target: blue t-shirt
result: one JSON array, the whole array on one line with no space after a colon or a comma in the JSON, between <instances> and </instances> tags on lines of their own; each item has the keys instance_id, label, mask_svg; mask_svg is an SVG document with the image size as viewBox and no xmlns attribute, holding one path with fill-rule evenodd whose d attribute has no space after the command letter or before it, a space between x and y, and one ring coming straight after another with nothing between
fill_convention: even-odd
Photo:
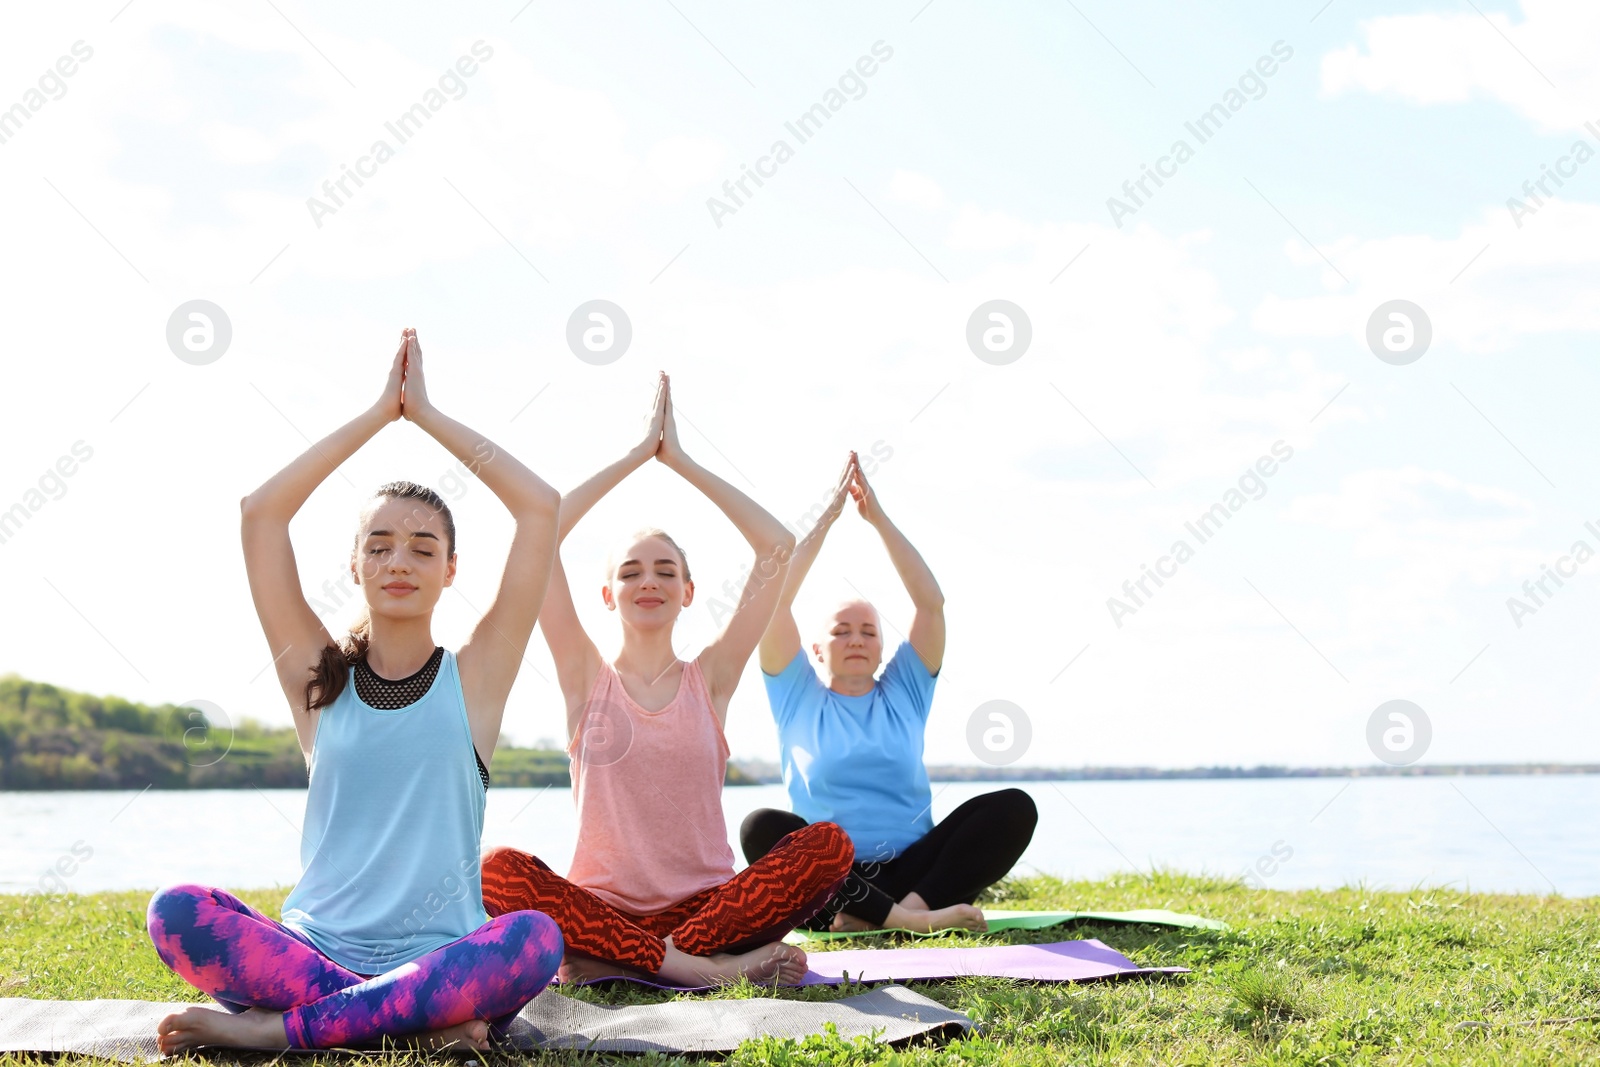
<instances>
[{"instance_id":1,"label":"blue t-shirt","mask_svg":"<svg viewBox=\"0 0 1600 1067\"><path fill-rule=\"evenodd\" d=\"M821 682L802 649L778 676L762 674L779 733L782 772L794 812L809 822L836 822L852 838L858 863L889 860L932 830L931 791L923 760L925 728L936 680L909 642L902 642L869 693L855 697L838 694Z\"/></svg>"}]
</instances>

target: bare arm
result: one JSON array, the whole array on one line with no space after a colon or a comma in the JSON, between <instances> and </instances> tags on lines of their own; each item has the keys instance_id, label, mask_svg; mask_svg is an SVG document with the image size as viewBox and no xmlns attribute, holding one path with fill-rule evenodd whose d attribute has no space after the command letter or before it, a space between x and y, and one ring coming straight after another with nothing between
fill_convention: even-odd
<instances>
[{"instance_id":1,"label":"bare arm","mask_svg":"<svg viewBox=\"0 0 1600 1067\"><path fill-rule=\"evenodd\" d=\"M537 620L555 662L566 708L569 739L600 666L601 656L579 620L558 547L553 562L551 582ZM659 383L644 438L621 459L609 465L561 497L557 540L558 546L586 513L607 493L656 454L664 415L665 389L664 378Z\"/></svg>"},{"instance_id":2,"label":"bare arm","mask_svg":"<svg viewBox=\"0 0 1600 1067\"><path fill-rule=\"evenodd\" d=\"M387 424L400 418L406 342L403 336L380 400L352 421L322 439L241 500L241 536L250 591L269 646L280 685L290 705L300 747L309 761L319 713L306 708L305 687L323 652L334 640L304 598L289 532L289 523L314 490L336 469Z\"/></svg>"},{"instance_id":3,"label":"bare arm","mask_svg":"<svg viewBox=\"0 0 1600 1067\"><path fill-rule=\"evenodd\" d=\"M755 563L734 612L719 634L698 657L718 718L725 718L728 702L749 659L770 622L784 588L789 560L797 541L781 523L741 491L689 458L677 438L669 380L667 384L665 414L661 443L657 458L702 492L730 519L755 551Z\"/></svg>"},{"instance_id":4,"label":"bare arm","mask_svg":"<svg viewBox=\"0 0 1600 1067\"><path fill-rule=\"evenodd\" d=\"M858 506L858 511L879 533L915 609L908 639L930 673L936 675L942 664L946 634L943 594L928 565L907 538L884 513L881 506L858 465L850 491Z\"/></svg>"},{"instance_id":5,"label":"bare arm","mask_svg":"<svg viewBox=\"0 0 1600 1067\"><path fill-rule=\"evenodd\" d=\"M516 525L499 587L485 612L456 655L472 738L479 755L489 763L499 737L506 702L521 665L550 580L560 502L559 493L511 455L484 436L439 411L427 398L421 348L413 331L408 331L403 414L466 464L506 506Z\"/></svg>"},{"instance_id":6,"label":"bare arm","mask_svg":"<svg viewBox=\"0 0 1600 1067\"><path fill-rule=\"evenodd\" d=\"M769 675L779 675L793 660L802 647L801 635L791 609L804 580L819 554L826 535L842 512L856 459L852 452L823 514L808 533L799 540L792 555L779 602L759 644L759 661L762 672Z\"/></svg>"}]
</instances>

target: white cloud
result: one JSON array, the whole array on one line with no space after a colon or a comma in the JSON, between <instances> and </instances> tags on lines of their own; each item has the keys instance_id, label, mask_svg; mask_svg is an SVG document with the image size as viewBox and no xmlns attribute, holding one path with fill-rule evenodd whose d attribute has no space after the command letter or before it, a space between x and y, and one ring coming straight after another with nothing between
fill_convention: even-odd
<instances>
[{"instance_id":1,"label":"white cloud","mask_svg":"<svg viewBox=\"0 0 1600 1067\"><path fill-rule=\"evenodd\" d=\"M1285 244L1289 260L1316 272L1338 290L1307 297L1266 296L1252 315L1252 326L1265 333L1286 336L1352 337L1364 347L1367 319L1378 305L1393 299L1409 299L1423 308L1432 322L1435 345L1445 341L1467 351L1500 352L1528 335L1600 330L1600 305L1591 296L1600 282L1600 205L1549 199L1518 226L1506 208L1487 207L1478 222L1466 224L1455 237L1441 238L1415 234L1365 239L1345 238L1322 248L1352 284L1342 286L1317 253L1296 240Z\"/></svg>"},{"instance_id":2,"label":"white cloud","mask_svg":"<svg viewBox=\"0 0 1600 1067\"><path fill-rule=\"evenodd\" d=\"M1497 579L1532 558L1517 542L1536 525L1536 510L1530 500L1497 487L1470 483L1444 472L1407 467L1398 469L1371 469L1342 477L1336 492L1306 493L1296 498L1283 514L1287 520L1355 534L1355 550L1362 556L1403 558L1407 575L1432 574L1447 582L1467 576L1478 583Z\"/></svg>"},{"instance_id":3,"label":"white cloud","mask_svg":"<svg viewBox=\"0 0 1600 1067\"><path fill-rule=\"evenodd\" d=\"M1523 0L1520 22L1498 12L1457 11L1380 17L1361 22L1366 47L1351 45L1324 55L1321 68L1323 92L1333 95L1354 91L1393 94L1422 105L1457 103L1483 98L1501 101L1545 131L1578 130L1585 121L1600 118L1600 65L1594 62L1594 45L1600 38L1600 6L1586 0Z\"/></svg>"},{"instance_id":4,"label":"white cloud","mask_svg":"<svg viewBox=\"0 0 1600 1067\"><path fill-rule=\"evenodd\" d=\"M901 203L931 211L947 207L947 200L942 189L934 179L921 173L897 169L890 180L889 197L892 202Z\"/></svg>"},{"instance_id":5,"label":"white cloud","mask_svg":"<svg viewBox=\"0 0 1600 1067\"><path fill-rule=\"evenodd\" d=\"M217 158L230 163L254 164L272 161L280 155L284 147L282 143L258 130L235 124L209 121L202 129L203 136Z\"/></svg>"},{"instance_id":6,"label":"white cloud","mask_svg":"<svg viewBox=\"0 0 1600 1067\"><path fill-rule=\"evenodd\" d=\"M1002 210L987 210L968 202L958 209L950 225L949 243L955 248L972 251L995 251L1017 247L1028 243L1032 237L1030 225Z\"/></svg>"},{"instance_id":7,"label":"white cloud","mask_svg":"<svg viewBox=\"0 0 1600 1067\"><path fill-rule=\"evenodd\" d=\"M1250 371L1268 366L1275 360L1275 355L1271 349L1265 346L1252 346L1226 350L1220 353L1221 358L1226 361L1229 367L1236 372Z\"/></svg>"},{"instance_id":8,"label":"white cloud","mask_svg":"<svg viewBox=\"0 0 1600 1067\"><path fill-rule=\"evenodd\" d=\"M713 138L689 136L671 136L656 142L645 156L645 166L667 191L677 192L709 182L720 175L727 152L726 146Z\"/></svg>"}]
</instances>

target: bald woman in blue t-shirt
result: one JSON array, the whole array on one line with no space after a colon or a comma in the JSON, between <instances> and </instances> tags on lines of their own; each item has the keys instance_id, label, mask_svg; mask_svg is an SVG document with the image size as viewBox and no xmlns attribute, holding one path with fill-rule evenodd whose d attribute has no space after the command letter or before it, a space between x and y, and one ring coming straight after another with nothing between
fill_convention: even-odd
<instances>
[{"instance_id":1,"label":"bald woman in blue t-shirt","mask_svg":"<svg viewBox=\"0 0 1600 1067\"><path fill-rule=\"evenodd\" d=\"M902 532L884 515L853 451L823 517L795 547L780 603L759 646L760 665L779 732L782 771L794 812L757 809L741 825L741 846L749 863L766 854L784 835L811 822L834 821L850 835L857 853L852 875L808 928L841 931L885 928L924 931L951 928L985 930L984 917L974 903L979 893L1008 873L1029 843L1038 816L1032 799L1019 789L1007 789L972 798L936 826L931 816L932 796L923 759L924 732L945 647L943 595L929 567ZM915 607L908 641L902 642L878 678L884 647L877 610L865 600L846 601L833 612L826 635L810 648L829 676L825 686L803 653L792 604L847 496L855 500L859 514L878 531Z\"/></svg>"}]
</instances>

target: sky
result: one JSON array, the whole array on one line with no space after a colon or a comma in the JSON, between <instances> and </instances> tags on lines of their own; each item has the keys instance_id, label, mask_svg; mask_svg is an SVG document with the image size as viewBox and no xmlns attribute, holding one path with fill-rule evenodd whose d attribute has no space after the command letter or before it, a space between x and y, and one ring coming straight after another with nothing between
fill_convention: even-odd
<instances>
[{"instance_id":1,"label":"sky","mask_svg":"<svg viewBox=\"0 0 1600 1067\"><path fill-rule=\"evenodd\" d=\"M1600 760L1595 657L1600 500L1592 459L1600 320L1600 9L1576 1L974 4L945 0L791 8L695 3L213 4L112 0L10 9L0 41L0 187L5 197L6 416L0 428L0 672L152 703L206 701L231 718L290 723L241 567L238 499L378 398L401 327L419 330L435 403L565 489L622 455L637 437L659 368L671 372L686 451L790 523L825 500L849 449L879 457L870 476L884 509L927 559L945 593L949 638L926 735L929 762L1050 766L1345 765ZM458 647L497 584L512 527L495 495L413 424L387 427L316 491L291 526L302 583L335 627L354 615L346 563L360 503L381 482L406 477L439 488L457 517L459 572L434 618L437 641ZM608 656L621 638L598 598L606 550L640 525L664 526L688 551L701 596L678 623L686 659L717 631L712 604L752 557L731 523L687 483L656 463L634 474L587 516L562 549L584 620ZM836 525L795 607L808 641L842 595L879 605L892 649L913 610L878 537L850 508ZM563 718L549 655L537 631L505 715L507 741L558 739ZM775 759L777 739L754 658L729 711L734 756ZM567 340L593 300L622 310L632 336L599 355ZM196 305L212 324L183 341Z\"/></svg>"}]
</instances>

